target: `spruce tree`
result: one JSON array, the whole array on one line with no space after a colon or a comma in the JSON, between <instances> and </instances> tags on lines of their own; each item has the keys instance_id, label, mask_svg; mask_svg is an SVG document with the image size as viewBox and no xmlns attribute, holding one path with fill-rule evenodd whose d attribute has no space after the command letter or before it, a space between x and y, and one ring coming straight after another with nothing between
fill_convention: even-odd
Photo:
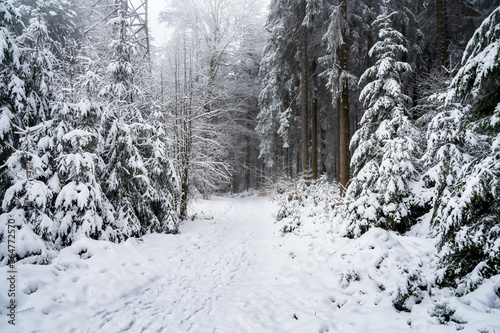
<instances>
[{"instance_id":1,"label":"spruce tree","mask_svg":"<svg viewBox=\"0 0 500 333\"><path fill-rule=\"evenodd\" d=\"M102 94L109 102L104 106L103 129L105 140L103 153L106 169L103 175L105 192L116 211L118 227L126 237L142 235L149 232L177 232L178 220L173 203L174 194L177 189L175 172L166 154L165 139L157 137L163 129L158 119L147 104L141 103L142 93L134 83L135 72L134 61L138 51L131 39L129 23L125 11L119 10L116 18L111 19L109 23L113 28L115 38L110 44L110 49L113 55L113 60L106 68L111 80L102 90Z\"/></svg>"},{"instance_id":2,"label":"spruce tree","mask_svg":"<svg viewBox=\"0 0 500 333\"><path fill-rule=\"evenodd\" d=\"M20 137L11 137L12 145L4 166L8 179L8 186L3 197L1 225L4 229L8 219L14 219L19 229L19 237L25 240L27 246L16 248L18 259L34 255L34 261L45 262L53 255L53 233L57 226L54 219L52 207L54 195L59 189L58 178L54 171L58 148L55 141L56 133L55 123L51 115L55 99L55 74L53 70L54 57L49 48L50 43L45 20L47 14L43 1L37 1L27 27L19 38L19 44L25 51L19 54L19 58L14 60L13 68L20 67L19 76L14 73L10 76L11 84L7 91L15 93L8 100L16 115L11 118L14 129ZM6 247L0 249L0 260L6 257ZM17 58L14 52L10 55ZM15 47L11 43L12 51ZM15 91L9 90L15 87Z\"/></svg>"},{"instance_id":3,"label":"spruce tree","mask_svg":"<svg viewBox=\"0 0 500 333\"><path fill-rule=\"evenodd\" d=\"M496 8L484 21L474 34L467 46L460 69L452 81L446 102L449 107L454 101L462 104L463 113L459 119L459 130L456 136L461 152L465 156L459 170L453 170L457 176L449 188L450 194L448 200L441 200L439 207L440 213L436 218L441 234L439 246L442 251L442 264L446 269L442 280L444 284L463 287L458 291L466 292L474 289L483 279L499 273L500 261L500 252L497 247L500 233L500 155L500 8ZM453 164L449 167L459 167Z\"/></svg>"},{"instance_id":4,"label":"spruce tree","mask_svg":"<svg viewBox=\"0 0 500 333\"><path fill-rule=\"evenodd\" d=\"M14 1L10 0L0 2L0 199L2 199L9 183L9 175L5 168L1 168L13 151L18 145L17 135L15 134L16 126L20 126L20 119L19 115L24 111L23 102L25 94L24 87L24 82L21 78L21 64L20 60L21 54L17 39L14 33L14 27L20 19L19 9L14 6Z\"/></svg>"},{"instance_id":5,"label":"spruce tree","mask_svg":"<svg viewBox=\"0 0 500 333\"><path fill-rule=\"evenodd\" d=\"M412 69L408 64L399 60L401 54L407 51L403 44L404 36L392 28L391 16L395 15L384 8L383 12L374 23L379 29L379 39L370 51L370 56L376 56L376 64L366 70L360 81L371 80L362 91L360 97L366 109L360 123L361 127L353 136L351 146L353 153L351 166L355 172L347 191L346 218L349 224L348 230L351 236L358 236L367 231L372 225L392 230L405 231L412 224L411 213L412 208L411 183L417 174L413 162L413 153L416 147L414 139L417 133L409 119L407 105L411 99L403 93L402 75Z\"/></svg>"},{"instance_id":6,"label":"spruce tree","mask_svg":"<svg viewBox=\"0 0 500 333\"><path fill-rule=\"evenodd\" d=\"M97 128L99 118L98 113L102 110L86 99L82 99L79 103L62 104L56 109L59 122L58 127L58 143L62 149L57 160L57 174L61 188L55 200L54 207L54 212L58 225L58 229L54 241L59 248L70 245L81 237L114 241L121 240L121 234L114 222L113 210L107 198L102 191L98 181L100 157L96 154L100 137Z\"/></svg>"},{"instance_id":7,"label":"spruce tree","mask_svg":"<svg viewBox=\"0 0 500 333\"><path fill-rule=\"evenodd\" d=\"M291 141L291 135L294 123L294 115L291 107L294 97L298 92L297 80L300 73L294 69L300 66L298 62L294 57L298 49L298 41L291 37L298 32L298 19L294 10L293 3L281 0L271 1L270 10L266 26L269 32L260 66L260 75L262 79L259 101L260 111L257 117L256 131L260 139L260 157L269 168L280 168L275 164L279 153L277 149L281 141L283 148L289 149Z\"/></svg>"}]
</instances>

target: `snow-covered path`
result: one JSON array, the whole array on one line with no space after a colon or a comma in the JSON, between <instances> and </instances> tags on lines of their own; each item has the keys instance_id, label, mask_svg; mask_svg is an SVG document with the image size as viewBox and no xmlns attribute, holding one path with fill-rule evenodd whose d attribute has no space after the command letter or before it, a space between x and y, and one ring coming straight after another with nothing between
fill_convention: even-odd
<instances>
[{"instance_id":1,"label":"snow-covered path","mask_svg":"<svg viewBox=\"0 0 500 333\"><path fill-rule=\"evenodd\" d=\"M260 288L263 280L273 278L273 262L277 256L268 239L273 237L272 219L269 199L252 197L235 205L233 201L218 197L217 212L212 212L208 206L199 220L195 222L187 222L182 231L183 243L176 248L174 253L164 253L165 248L154 243L145 245L139 250L148 252L148 257L157 259L160 265L170 265L173 269L149 286L124 297L88 318L81 324L75 326L76 331L97 331L116 332L129 330L135 332L219 332L218 327L234 327L233 332L251 330L252 324L244 308L253 307L249 301L256 298L246 294Z\"/></svg>"}]
</instances>

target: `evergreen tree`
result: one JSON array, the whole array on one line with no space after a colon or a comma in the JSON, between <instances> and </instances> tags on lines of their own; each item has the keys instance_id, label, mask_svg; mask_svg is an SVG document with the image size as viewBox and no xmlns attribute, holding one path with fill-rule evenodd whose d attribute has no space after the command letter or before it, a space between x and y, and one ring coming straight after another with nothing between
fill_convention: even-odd
<instances>
[{"instance_id":1,"label":"evergreen tree","mask_svg":"<svg viewBox=\"0 0 500 333\"><path fill-rule=\"evenodd\" d=\"M2 167L15 148L19 147L16 133L16 126L20 126L20 120L19 115L24 112L23 102L25 95L24 86L24 82L21 78L22 70L20 59L21 53L16 37L13 30L20 17L19 11L14 5L13 0L7 0L0 3L0 198L3 198L9 183L9 176L5 168Z\"/></svg>"},{"instance_id":2,"label":"evergreen tree","mask_svg":"<svg viewBox=\"0 0 500 333\"><path fill-rule=\"evenodd\" d=\"M147 106L140 104L141 92L133 82L134 72L133 62L137 49L130 39L129 23L124 10L119 10L117 17L110 20L109 24L113 26L116 38L111 42L110 47L114 58L107 69L112 81L102 89L102 95L109 99L109 104L105 106L104 125L105 141L104 150L106 169L104 176L104 188L107 196L117 212L117 224L125 236L140 236L148 232L177 232L177 218L173 207L172 192L176 189L173 181L175 174L165 154L163 143L156 137L157 141L152 139L159 123L156 119L152 125L146 125L145 116L149 116ZM156 177L157 183L153 182Z\"/></svg>"},{"instance_id":3,"label":"evergreen tree","mask_svg":"<svg viewBox=\"0 0 500 333\"><path fill-rule=\"evenodd\" d=\"M108 65L107 71L112 80L102 89L101 94L109 100L109 104L105 106L103 121L105 142L104 151L106 169L104 175L105 182L104 186L105 192L118 214L117 219L121 229L126 237L142 235L141 222L138 209L142 202L141 196L148 182L148 174L138 147L137 135L141 132L144 121L134 102L140 92L138 88L133 83L134 70L132 60L137 51L134 44L130 40L128 25L125 11L120 9L116 18L112 18L108 24L112 26L115 38L109 45L113 58L112 62Z\"/></svg>"},{"instance_id":4,"label":"evergreen tree","mask_svg":"<svg viewBox=\"0 0 500 333\"><path fill-rule=\"evenodd\" d=\"M10 156L6 160L6 166L10 186L6 191L3 198L2 209L5 213L2 217L2 226L5 227L8 219L13 218L18 226L20 238L24 238L27 243L26 247L16 248L18 258L36 255L34 260L38 262L46 262L53 254L52 234L55 226L52 207L54 194L59 190L58 177L54 173L56 156L58 148L55 141L56 133L55 123L51 118L51 113L55 98L55 74L53 70L54 58L48 46L50 42L45 20L47 14L43 1L37 1L36 6L32 11L29 25L20 37L20 44L26 49L19 57L19 65L21 69L19 77L11 76L12 82L16 88L14 100L11 105L15 108L15 127L22 137L13 144ZM7 252L2 247L0 256L2 260Z\"/></svg>"},{"instance_id":5,"label":"evergreen tree","mask_svg":"<svg viewBox=\"0 0 500 333\"><path fill-rule=\"evenodd\" d=\"M360 124L361 128L353 136L351 147L354 151L351 164L355 174L347 191L348 200L346 217L349 224L350 236L358 236L366 231L373 225L392 230L405 231L412 224L411 213L411 183L416 174L412 155L416 147L414 140L416 131L408 118L407 104L411 99L404 94L400 75L412 69L407 63L398 60L401 54L407 51L403 44L404 37L391 27L391 14L386 7L374 23L379 27L380 40L376 42L369 54L376 56L376 64L365 71L360 81L375 78L362 89L360 97L366 109Z\"/></svg>"},{"instance_id":6,"label":"evergreen tree","mask_svg":"<svg viewBox=\"0 0 500 333\"><path fill-rule=\"evenodd\" d=\"M260 156L269 168L280 168L276 164L280 142L283 148L288 149L291 144L291 134L294 130L294 113L292 109L295 100L294 96L298 93L298 86L297 82L299 75L299 63L294 57L298 49L298 41L293 36L298 33L298 19L294 10L294 2L279 0L271 2L270 9L266 26L269 32L260 69L260 76L262 77L261 90L259 97L260 112L257 117L256 131L260 139Z\"/></svg>"},{"instance_id":7,"label":"evergreen tree","mask_svg":"<svg viewBox=\"0 0 500 333\"><path fill-rule=\"evenodd\" d=\"M82 101L68 105L61 103L57 115L59 120L58 129L58 143L63 148L58 158L57 173L61 189L56 198L54 206L54 212L58 225L57 231L53 240L59 248L70 245L80 237L84 237L114 241L121 240L121 235L114 222L113 210L106 196L102 192L97 177L99 173L97 169L101 161L100 157L96 153L99 139L98 126L100 108L96 107L87 98Z\"/></svg>"},{"instance_id":8,"label":"evergreen tree","mask_svg":"<svg viewBox=\"0 0 500 333\"><path fill-rule=\"evenodd\" d=\"M168 156L168 134L166 128L167 120L164 113L161 109L154 108L147 122L152 125L148 142L146 145L148 146L145 163L150 175L151 181L146 192L145 196L147 207L144 219L149 222L148 231L162 233L160 232L178 233L179 219L177 208L175 205L176 198L180 196L180 186L177 173L173 163Z\"/></svg>"},{"instance_id":9,"label":"evergreen tree","mask_svg":"<svg viewBox=\"0 0 500 333\"><path fill-rule=\"evenodd\" d=\"M482 279L499 273L500 255L498 248L498 240L500 231L500 159L500 6L490 14L476 31L468 44L462 60L462 66L454 78L446 102L449 106L454 100L463 104L463 114L459 119L459 131L457 135L461 151L470 155L463 159L464 163L459 170L453 171L458 176L449 188L451 192L447 200L441 200L439 208L442 215L436 217L441 233L439 246L443 255L443 265L446 269L442 282L451 285L462 284L462 293L475 289Z\"/></svg>"}]
</instances>

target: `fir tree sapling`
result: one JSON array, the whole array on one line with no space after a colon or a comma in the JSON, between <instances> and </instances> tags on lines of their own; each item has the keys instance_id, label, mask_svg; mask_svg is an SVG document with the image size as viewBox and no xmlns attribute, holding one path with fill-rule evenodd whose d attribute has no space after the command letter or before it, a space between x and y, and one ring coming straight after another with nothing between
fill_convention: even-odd
<instances>
[{"instance_id":1,"label":"fir tree sapling","mask_svg":"<svg viewBox=\"0 0 500 333\"><path fill-rule=\"evenodd\" d=\"M83 100L82 102L65 107L60 110L60 129L59 141L63 149L58 159L58 173L61 189L55 200L55 215L59 225L56 243L59 247L70 245L80 237L109 240L113 241L121 239L121 235L114 223L113 213L110 209L110 204L102 192L97 179L97 166L99 158L95 153L97 146L98 134L95 129L95 122L97 109L87 100ZM61 125L66 123L66 127Z\"/></svg>"}]
</instances>

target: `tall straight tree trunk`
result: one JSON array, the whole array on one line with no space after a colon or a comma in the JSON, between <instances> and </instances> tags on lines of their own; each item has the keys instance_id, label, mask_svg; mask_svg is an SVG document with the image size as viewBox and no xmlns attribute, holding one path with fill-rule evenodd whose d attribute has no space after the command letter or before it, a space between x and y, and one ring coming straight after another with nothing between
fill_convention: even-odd
<instances>
[{"instance_id":1,"label":"tall straight tree trunk","mask_svg":"<svg viewBox=\"0 0 500 333\"><path fill-rule=\"evenodd\" d=\"M316 62L317 61L313 60L312 67L311 71L313 76L312 81L313 82L312 86L313 92L311 108L311 175L312 179L318 179L318 148L317 117L317 107L318 101L317 101L316 78Z\"/></svg>"},{"instance_id":2,"label":"tall straight tree trunk","mask_svg":"<svg viewBox=\"0 0 500 333\"><path fill-rule=\"evenodd\" d=\"M349 180L350 174L350 154L349 150L350 136L349 111L349 91L347 75L348 67L348 51L347 38L348 33L347 29L343 29L342 34L343 43L339 46L339 55L342 74L342 90L340 96L338 121L339 127L338 132L339 136L338 140L339 150L339 182L341 186L340 193L342 197L344 194L344 190ZM341 13L344 20L347 20L347 0L343 0L341 4Z\"/></svg>"},{"instance_id":3,"label":"tall straight tree trunk","mask_svg":"<svg viewBox=\"0 0 500 333\"><path fill-rule=\"evenodd\" d=\"M273 180L271 181L276 182L281 173L282 170L279 170L280 166L279 160L280 158L280 148L279 135L275 131L274 136L274 148L273 163L273 167L271 175Z\"/></svg>"},{"instance_id":4,"label":"tall straight tree trunk","mask_svg":"<svg viewBox=\"0 0 500 333\"><path fill-rule=\"evenodd\" d=\"M448 65L448 61L449 57L448 52L448 46L447 9L447 5L446 0L436 0L436 16L437 34L437 38L438 64L440 69L445 69Z\"/></svg>"},{"instance_id":5,"label":"tall straight tree trunk","mask_svg":"<svg viewBox=\"0 0 500 333\"><path fill-rule=\"evenodd\" d=\"M307 180L309 171L309 156L308 151L309 147L308 143L309 139L308 130L308 77L307 44L307 28L304 24L304 20L306 15L306 1L303 0L302 5L302 17L300 38L301 40L300 46L301 62L301 142L302 140L301 149L301 153L302 161L301 161L303 177Z\"/></svg>"},{"instance_id":6,"label":"tall straight tree trunk","mask_svg":"<svg viewBox=\"0 0 500 333\"><path fill-rule=\"evenodd\" d=\"M251 118L250 111L248 111L246 117L246 127L248 132L245 136L246 142L246 147L245 168L245 189L248 191L251 185L251 151L252 153L251 144L251 138L249 133L250 133L252 129L251 122Z\"/></svg>"},{"instance_id":7,"label":"tall straight tree trunk","mask_svg":"<svg viewBox=\"0 0 500 333\"><path fill-rule=\"evenodd\" d=\"M189 168L191 161L192 137L192 121L193 95L194 91L193 86L193 71L192 54L188 56L188 52L185 44L184 43L183 54L183 94L184 98L179 99L182 114L178 126L183 128L182 129L179 134L181 147L180 149L181 169L181 193L179 214L180 220L185 220L187 217L187 208L189 189L189 180L190 176L189 172Z\"/></svg>"},{"instance_id":8,"label":"tall straight tree trunk","mask_svg":"<svg viewBox=\"0 0 500 333\"><path fill-rule=\"evenodd\" d=\"M289 156L289 150L290 144L294 145L293 144L292 142L284 142L283 157L283 174L285 179L287 179L290 177ZM288 92L285 92L285 95L283 101L284 108L285 110L289 108L290 106L289 96Z\"/></svg>"},{"instance_id":9,"label":"tall straight tree trunk","mask_svg":"<svg viewBox=\"0 0 500 333\"><path fill-rule=\"evenodd\" d=\"M289 149L290 148L286 147L284 149L284 155L283 159L284 165L284 178L287 179L290 177L289 166Z\"/></svg>"},{"instance_id":10,"label":"tall straight tree trunk","mask_svg":"<svg viewBox=\"0 0 500 333\"><path fill-rule=\"evenodd\" d=\"M340 181L340 127L341 129L340 122L339 114L340 106L340 98L337 98L337 111L336 120L337 124L336 125L336 129L337 133L336 134L337 138L336 143L336 150L335 167L336 179L339 183Z\"/></svg>"},{"instance_id":11,"label":"tall straight tree trunk","mask_svg":"<svg viewBox=\"0 0 500 333\"><path fill-rule=\"evenodd\" d=\"M327 160L328 156L326 144L326 130L322 127L324 126L320 126L319 131L319 135L320 139L319 142L320 150L319 148L320 156L320 164L321 168L320 169L322 173L329 173L333 171L333 168L332 170L328 170L327 165Z\"/></svg>"},{"instance_id":12,"label":"tall straight tree trunk","mask_svg":"<svg viewBox=\"0 0 500 333\"><path fill-rule=\"evenodd\" d=\"M318 137L317 128L317 101L316 92L314 92L311 108L311 173L312 179L318 179L318 144L317 135Z\"/></svg>"}]
</instances>

